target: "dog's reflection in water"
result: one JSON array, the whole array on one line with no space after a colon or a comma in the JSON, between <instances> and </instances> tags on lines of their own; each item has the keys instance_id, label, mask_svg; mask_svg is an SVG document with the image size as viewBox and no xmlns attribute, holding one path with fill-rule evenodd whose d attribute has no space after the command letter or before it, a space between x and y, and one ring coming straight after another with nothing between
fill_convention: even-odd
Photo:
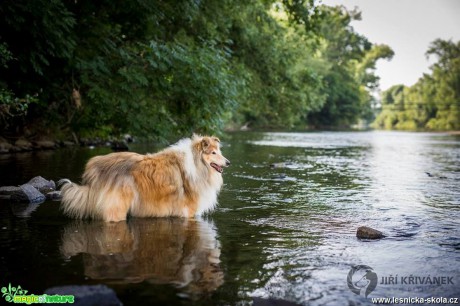
<instances>
[{"instance_id":1,"label":"dog's reflection in water","mask_svg":"<svg viewBox=\"0 0 460 306\"><path fill-rule=\"evenodd\" d=\"M64 256L69 258L81 253L83 257L85 275L93 279L103 279L118 282L132 283L146 281L157 284L172 284L183 289L183 291L192 295L209 293L223 284L223 272L220 266L220 248L213 225L207 221L181 218L160 218L156 219L134 218L124 222L110 223L93 221L89 222L77 221L70 224L65 228L62 238L61 252Z\"/></svg>"}]
</instances>

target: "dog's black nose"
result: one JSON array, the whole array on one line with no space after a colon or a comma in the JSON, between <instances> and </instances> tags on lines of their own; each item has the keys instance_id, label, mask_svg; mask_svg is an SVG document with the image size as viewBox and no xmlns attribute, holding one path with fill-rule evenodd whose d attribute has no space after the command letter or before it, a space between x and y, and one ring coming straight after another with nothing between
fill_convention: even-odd
<instances>
[{"instance_id":1,"label":"dog's black nose","mask_svg":"<svg viewBox=\"0 0 460 306\"><path fill-rule=\"evenodd\" d=\"M228 166L232 163L230 161L226 159L226 166Z\"/></svg>"}]
</instances>

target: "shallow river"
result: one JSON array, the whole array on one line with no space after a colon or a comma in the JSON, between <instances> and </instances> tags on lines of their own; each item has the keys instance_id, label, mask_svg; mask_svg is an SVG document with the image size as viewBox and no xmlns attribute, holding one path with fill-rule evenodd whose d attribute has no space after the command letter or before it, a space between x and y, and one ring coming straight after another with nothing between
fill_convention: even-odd
<instances>
[{"instance_id":1,"label":"shallow river","mask_svg":"<svg viewBox=\"0 0 460 306\"><path fill-rule=\"evenodd\" d=\"M47 288L65 285L104 284L113 289L125 305L149 304L154 305L233 305L237 304L278 305L302 304L307 305L367 305L376 297L419 298L460 297L460 137L443 134L381 132L320 132L316 133L235 133L223 137L223 153L233 164L223 172L225 185L219 197L219 206L213 213L196 220L172 219L133 219L114 224L91 221L78 222L64 217L59 209L59 202L48 201L39 205L29 206L0 201L0 286L19 285L31 294L42 294ZM85 163L91 156L109 153L107 148L75 148L0 156L0 185L19 185L38 175L55 180L66 177L79 182ZM356 229L363 224L382 231L388 237L375 241L364 241L356 238ZM161 149L153 146L133 145L132 150L143 153Z\"/></svg>"}]
</instances>

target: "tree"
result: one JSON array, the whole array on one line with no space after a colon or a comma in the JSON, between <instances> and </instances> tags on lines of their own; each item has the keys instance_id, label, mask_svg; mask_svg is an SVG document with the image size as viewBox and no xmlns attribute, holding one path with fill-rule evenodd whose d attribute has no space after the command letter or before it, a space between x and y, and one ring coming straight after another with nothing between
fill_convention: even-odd
<instances>
[{"instance_id":1,"label":"tree","mask_svg":"<svg viewBox=\"0 0 460 306\"><path fill-rule=\"evenodd\" d=\"M290 128L308 125L349 125L370 114L371 92L377 85L378 79L373 72L377 59L392 57L392 50L385 46L374 45L352 29L349 22L359 18L359 13L339 7L318 6L314 0L253 1L233 0L189 0L167 1L152 0L102 1L74 1L52 0L20 1L4 0L0 8L0 127L7 133L20 134L30 130L66 136L73 132L82 137L107 137L127 133L162 140L193 132L216 133L231 121L236 125L249 122L255 127Z\"/></svg>"},{"instance_id":2,"label":"tree","mask_svg":"<svg viewBox=\"0 0 460 306\"><path fill-rule=\"evenodd\" d=\"M283 7L275 6L267 9L264 5L260 4L249 7L246 11L240 12L240 16L235 22L232 28L231 37L233 42L234 58L243 69L243 75L246 85L246 92L238 110L239 115L236 119L241 122L249 122L254 126L276 128L291 128L299 124L308 112L322 104L324 100L320 91L322 84L318 74L313 67L319 63L313 56L313 40L306 35L304 26L296 24L291 24L286 12ZM258 20L254 24L251 20Z\"/></svg>"}]
</instances>

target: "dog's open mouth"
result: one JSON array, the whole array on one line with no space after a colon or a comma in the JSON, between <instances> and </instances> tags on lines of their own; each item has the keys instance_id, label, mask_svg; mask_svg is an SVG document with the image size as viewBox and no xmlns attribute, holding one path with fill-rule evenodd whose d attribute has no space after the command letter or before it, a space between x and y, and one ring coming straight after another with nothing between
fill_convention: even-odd
<instances>
[{"instance_id":1,"label":"dog's open mouth","mask_svg":"<svg viewBox=\"0 0 460 306\"><path fill-rule=\"evenodd\" d=\"M215 163L211 163L210 166L216 170L217 172L221 173L223 172L223 168Z\"/></svg>"}]
</instances>

